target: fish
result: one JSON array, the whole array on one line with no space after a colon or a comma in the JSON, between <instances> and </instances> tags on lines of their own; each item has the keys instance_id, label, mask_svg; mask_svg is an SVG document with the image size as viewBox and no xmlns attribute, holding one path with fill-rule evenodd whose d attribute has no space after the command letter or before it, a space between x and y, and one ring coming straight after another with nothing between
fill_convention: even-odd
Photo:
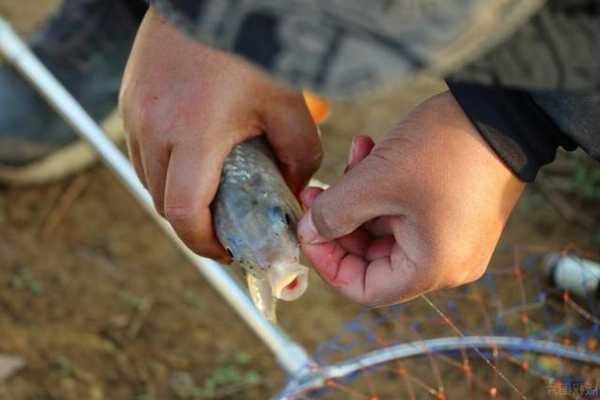
<instances>
[{"instance_id":1,"label":"fish","mask_svg":"<svg viewBox=\"0 0 600 400\"><path fill-rule=\"evenodd\" d=\"M296 232L297 224L302 215L302 208L281 174L273 152L265 138L261 136L247 140L234 146L224 163L218 189L212 205L213 220L216 236L233 260L232 264L240 266L245 272L250 297L261 313L270 321L276 322L276 305L278 300L293 301L302 296L308 287L309 269L300 263L300 247Z\"/></svg>"}]
</instances>

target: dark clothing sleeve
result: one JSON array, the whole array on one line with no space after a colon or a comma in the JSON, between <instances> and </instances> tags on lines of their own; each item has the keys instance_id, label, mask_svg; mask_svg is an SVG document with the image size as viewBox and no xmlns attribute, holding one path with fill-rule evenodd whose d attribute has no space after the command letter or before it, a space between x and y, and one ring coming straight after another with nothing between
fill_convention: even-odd
<instances>
[{"instance_id":1,"label":"dark clothing sleeve","mask_svg":"<svg viewBox=\"0 0 600 400\"><path fill-rule=\"evenodd\" d=\"M452 93L467 115L488 143L522 181L532 182L541 167L553 161L558 147L570 150L580 147L593 158L600 161L600 96L592 94L581 94L562 91L527 91L454 81L450 78L447 82Z\"/></svg>"},{"instance_id":2,"label":"dark clothing sleeve","mask_svg":"<svg viewBox=\"0 0 600 400\"><path fill-rule=\"evenodd\" d=\"M449 1L421 22L407 21L406 0L367 3L358 1L338 2L324 0L307 9L308 15L296 3L268 1L182 0L147 0L178 27L192 36L246 57L296 87L311 88L327 95L353 94L353 90L394 85L394 77L406 77L428 67L434 60L428 56L446 50L441 39L451 37L458 26L469 26L467 7L461 11L460 6L471 2ZM572 150L579 146L594 158L600 159L600 0L548 0L540 11L504 41L449 77L447 82L454 96L483 137L511 169L524 181L533 181L541 166L553 161L558 147ZM497 30L510 22L497 18L493 22ZM408 26L421 30L403 32L400 28ZM387 4L383 9L376 5Z\"/></svg>"},{"instance_id":3,"label":"dark clothing sleeve","mask_svg":"<svg viewBox=\"0 0 600 400\"><path fill-rule=\"evenodd\" d=\"M519 178L527 182L533 181L540 168L553 161L559 146L569 151L580 147L591 157L600 161L600 94L581 94L562 91L541 91L535 92L453 81L448 79L448 86L459 104L487 142Z\"/></svg>"},{"instance_id":4,"label":"dark clothing sleeve","mask_svg":"<svg viewBox=\"0 0 600 400\"><path fill-rule=\"evenodd\" d=\"M533 181L539 169L554 160L557 148L561 146L570 150L576 147L575 142L568 137L526 91L515 90L485 85L448 81L448 85L452 93L469 118L487 142L519 178L527 182Z\"/></svg>"}]
</instances>

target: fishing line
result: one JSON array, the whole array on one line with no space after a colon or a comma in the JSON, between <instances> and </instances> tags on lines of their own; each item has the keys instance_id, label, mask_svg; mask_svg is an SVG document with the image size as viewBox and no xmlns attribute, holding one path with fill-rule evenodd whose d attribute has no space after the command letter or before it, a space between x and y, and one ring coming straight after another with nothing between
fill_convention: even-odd
<instances>
[{"instance_id":1,"label":"fishing line","mask_svg":"<svg viewBox=\"0 0 600 400\"><path fill-rule=\"evenodd\" d=\"M527 398L519 389L515 384L511 382L501 370L496 366L475 346L470 346L476 353L506 384L510 386L512 390L516 392L522 399L526 400ZM445 313L430 300L427 296L423 294L420 297L452 328L460 337L464 338L465 336L461 330L455 325Z\"/></svg>"}]
</instances>

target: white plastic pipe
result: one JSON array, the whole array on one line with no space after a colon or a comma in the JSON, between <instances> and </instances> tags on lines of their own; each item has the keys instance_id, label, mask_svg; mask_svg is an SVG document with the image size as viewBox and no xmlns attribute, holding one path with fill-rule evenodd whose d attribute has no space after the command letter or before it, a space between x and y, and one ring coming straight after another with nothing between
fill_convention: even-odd
<instances>
[{"instance_id":1,"label":"white plastic pipe","mask_svg":"<svg viewBox=\"0 0 600 400\"><path fill-rule=\"evenodd\" d=\"M108 167L112 169L141 205L189 260L236 311L245 322L272 351L280 364L289 374L297 374L314 363L303 348L296 342L290 339L285 333L262 317L245 292L231 275L219 264L212 260L198 256L188 249L179 239L169 224L160 217L155 211L151 197L139 181L130 163L119 150L106 136L102 130L80 105L44 66L16 34L7 21L0 17L0 51L4 56L39 92L65 121L85 140L94 148Z\"/></svg>"},{"instance_id":2,"label":"white plastic pipe","mask_svg":"<svg viewBox=\"0 0 600 400\"><path fill-rule=\"evenodd\" d=\"M587 297L600 299L600 263L574 256L575 255L562 255L558 253L551 253L545 257L544 261L546 273L551 283L558 288L568 291L583 298Z\"/></svg>"}]
</instances>

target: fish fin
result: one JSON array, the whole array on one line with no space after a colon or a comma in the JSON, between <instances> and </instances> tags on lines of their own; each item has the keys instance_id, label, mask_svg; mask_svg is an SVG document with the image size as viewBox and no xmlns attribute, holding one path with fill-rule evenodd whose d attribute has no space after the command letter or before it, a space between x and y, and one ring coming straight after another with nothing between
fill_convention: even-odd
<instances>
[{"instance_id":1,"label":"fish fin","mask_svg":"<svg viewBox=\"0 0 600 400\"><path fill-rule=\"evenodd\" d=\"M272 294L272 290L269 281L266 279L260 279L255 277L251 274L247 272L246 276L249 293L251 298L255 305L265 318L273 323L277 323L276 312L276 307L277 299Z\"/></svg>"}]
</instances>

